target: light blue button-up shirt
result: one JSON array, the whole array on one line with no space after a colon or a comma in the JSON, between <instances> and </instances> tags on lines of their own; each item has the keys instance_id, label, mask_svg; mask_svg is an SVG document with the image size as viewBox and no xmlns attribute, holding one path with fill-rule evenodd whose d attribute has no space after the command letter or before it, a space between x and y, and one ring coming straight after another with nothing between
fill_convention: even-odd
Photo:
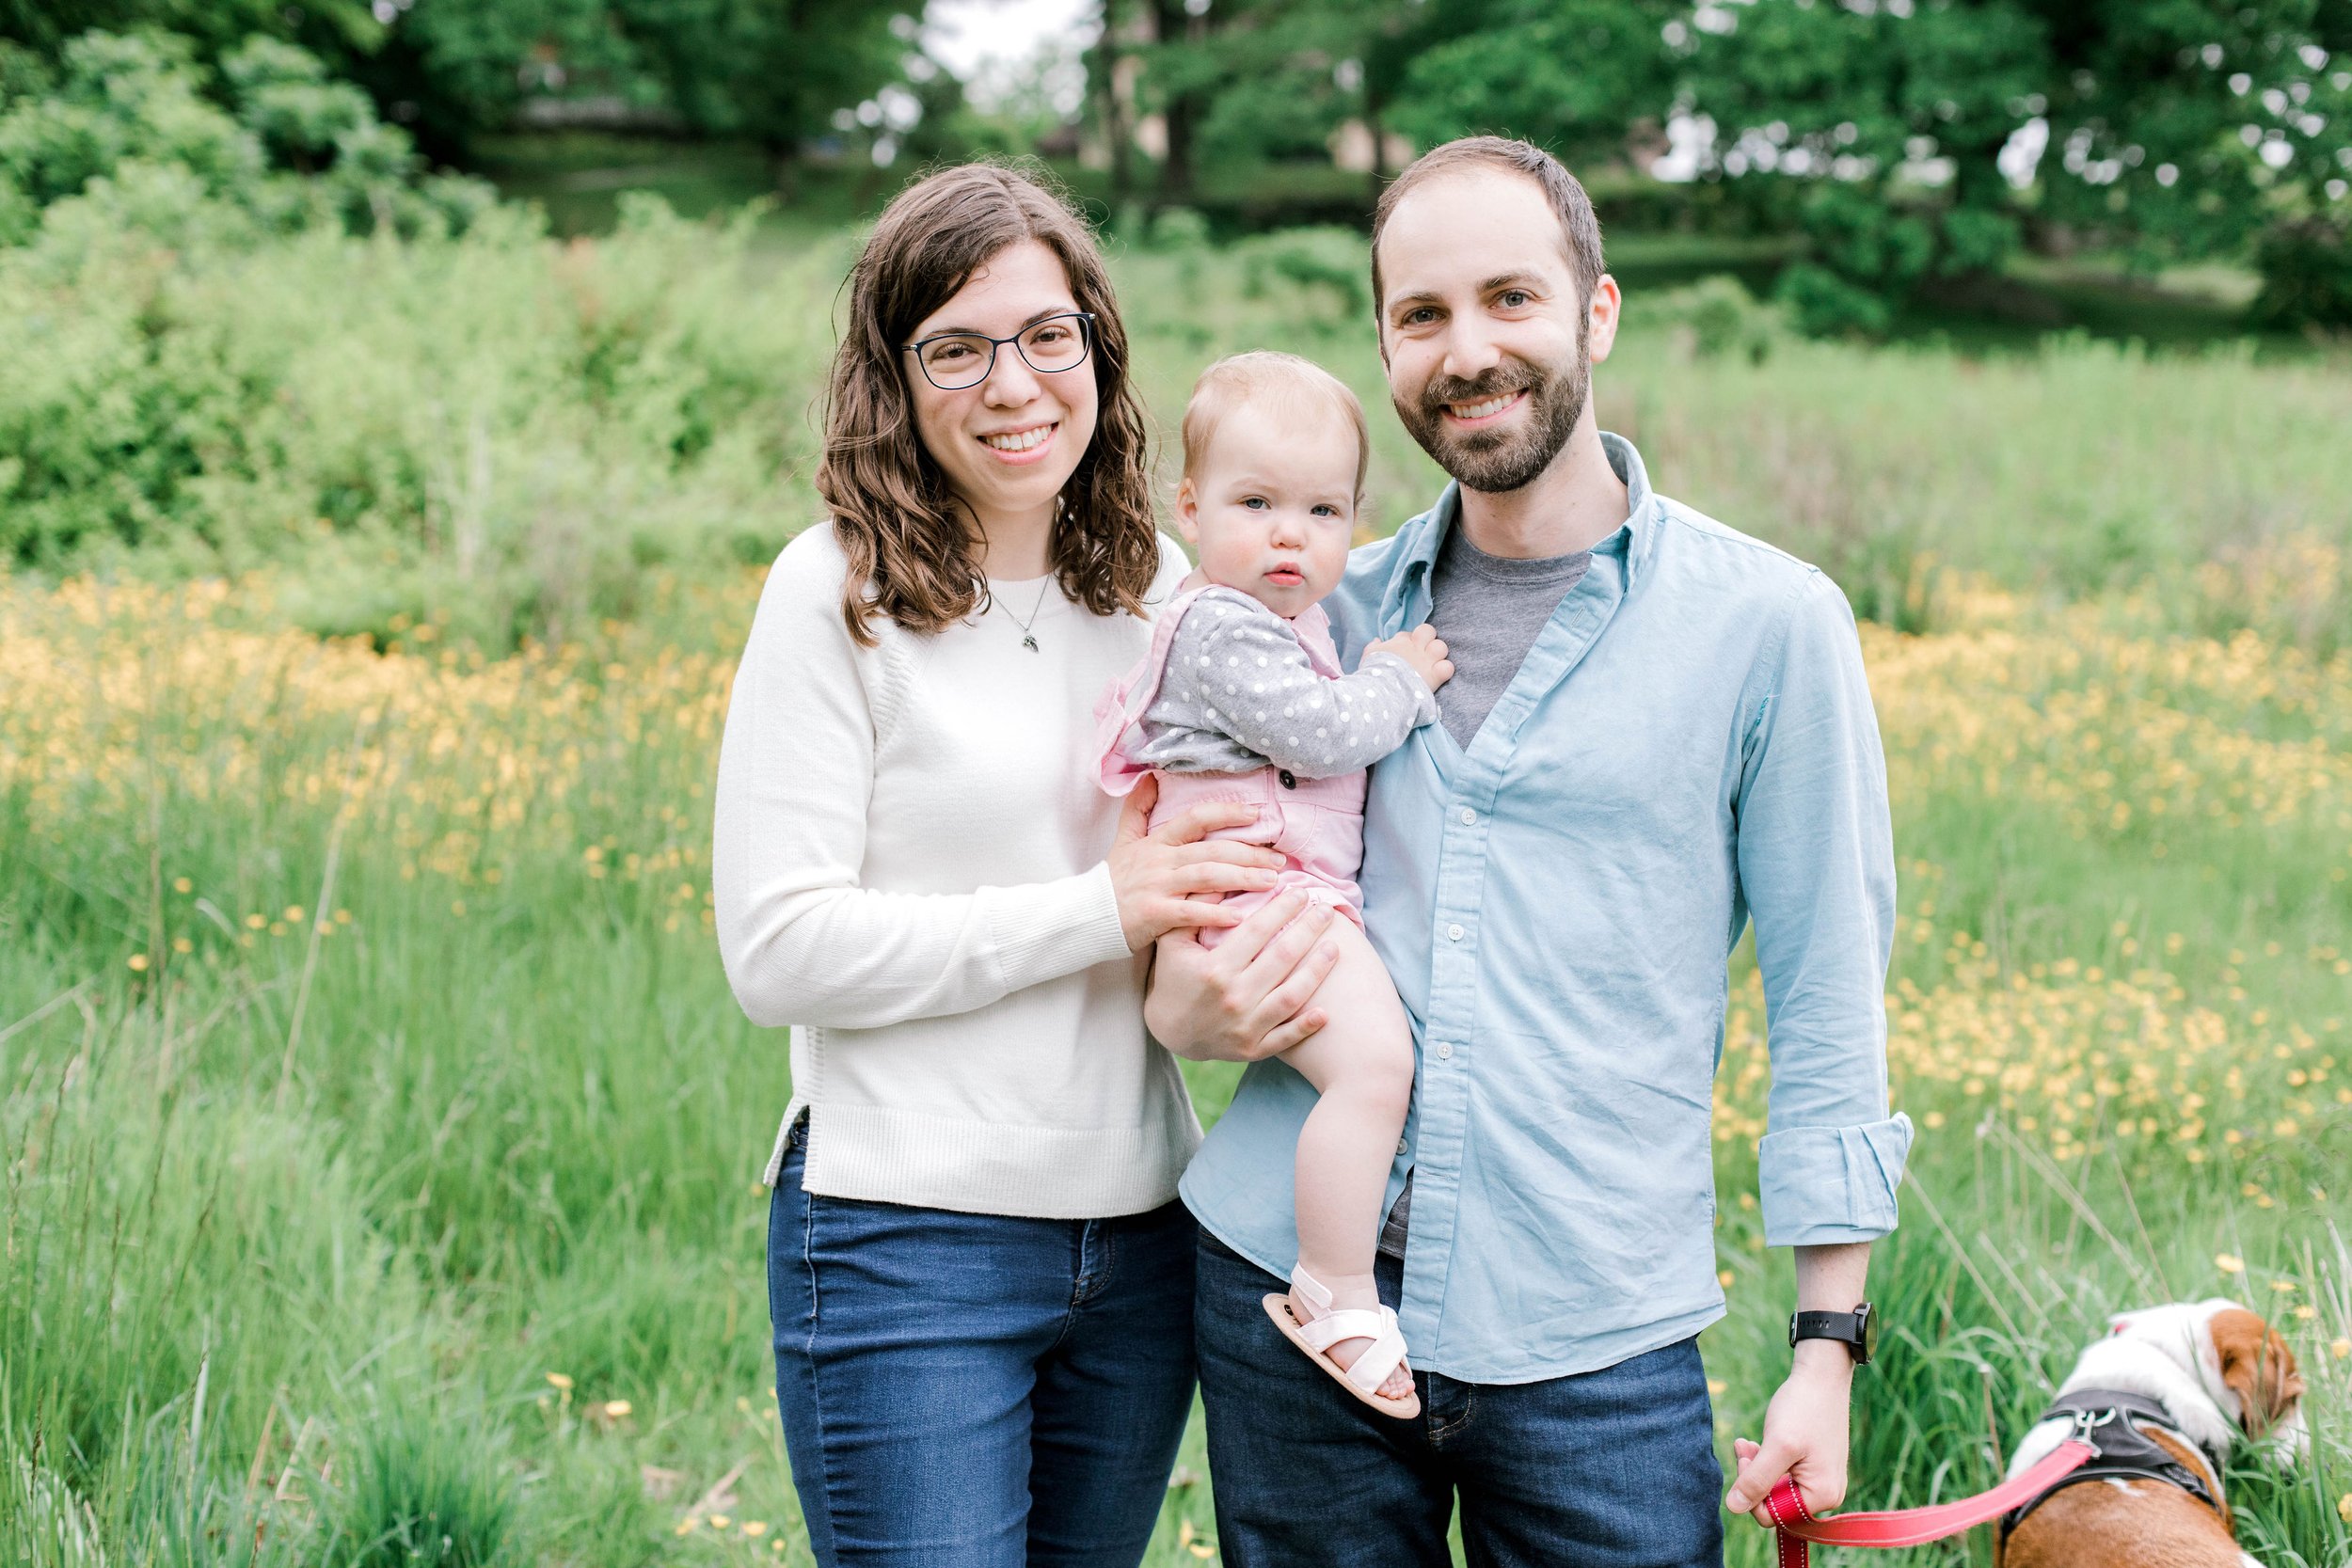
<instances>
[{"instance_id":1,"label":"light blue button-up shirt","mask_svg":"<svg viewBox=\"0 0 2352 1568\"><path fill-rule=\"evenodd\" d=\"M1759 1155L1762 1213L1769 1245L1872 1241L1892 1230L1912 1124L1888 1109L1883 991L1894 926L1895 881L1883 759L1852 617L1841 592L1820 571L1653 492L1633 446L1605 434L1607 454L1629 489L1629 515L1566 594L1466 751L1438 724L1424 725L1372 772L1362 878L1367 927L1411 1017L1418 1056L1414 1106L1386 1199L1414 1177L1400 1320L1415 1366L1470 1382L1516 1384L1598 1369L1690 1337L1724 1314L1714 1252L1710 1116L1732 947L1754 920L1773 1079ZM1253 1064L1182 1182L1200 1223L1237 1252L1284 1276L1295 1261L1293 1150L1315 1092L1283 1062ZM1428 620L1431 575L1459 504L1451 485L1433 510L1355 554L1329 609L1349 668L1365 643Z\"/></svg>"}]
</instances>

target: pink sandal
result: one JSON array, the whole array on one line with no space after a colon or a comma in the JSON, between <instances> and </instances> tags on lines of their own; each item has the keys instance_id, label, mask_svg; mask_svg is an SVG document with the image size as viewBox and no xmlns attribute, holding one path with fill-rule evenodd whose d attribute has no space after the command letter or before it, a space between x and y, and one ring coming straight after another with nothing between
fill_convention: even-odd
<instances>
[{"instance_id":1,"label":"pink sandal","mask_svg":"<svg viewBox=\"0 0 2352 1568\"><path fill-rule=\"evenodd\" d=\"M1295 1267L1291 1278L1293 1291L1316 1309L1317 1315L1302 1323L1295 1314L1289 1296L1272 1292L1262 1298L1264 1308L1280 1332L1359 1400L1392 1418L1411 1418L1420 1416L1422 1408L1416 1390L1396 1398L1383 1398L1375 1391L1406 1359L1406 1348L1393 1310L1384 1305L1376 1308L1332 1309L1330 1291L1302 1267ZM1342 1367L1327 1354L1332 1345L1350 1338L1369 1338L1375 1342L1348 1367Z\"/></svg>"}]
</instances>

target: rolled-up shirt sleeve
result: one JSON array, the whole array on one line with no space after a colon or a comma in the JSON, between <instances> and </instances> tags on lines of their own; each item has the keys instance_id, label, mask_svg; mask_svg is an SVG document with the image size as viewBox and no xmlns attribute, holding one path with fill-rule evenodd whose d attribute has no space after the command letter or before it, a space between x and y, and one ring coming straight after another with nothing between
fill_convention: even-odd
<instances>
[{"instance_id":1,"label":"rolled-up shirt sleeve","mask_svg":"<svg viewBox=\"0 0 2352 1568\"><path fill-rule=\"evenodd\" d=\"M1774 655L1758 661L1761 695L1753 706L1736 808L1740 887L1753 925L1765 998L1772 1080L1766 1133L1759 1146L1760 1198L1767 1245L1813 1245L1874 1241L1896 1227L1897 1196L1914 1133L1908 1117L1889 1113L1884 994L1895 921L1895 871L1883 755L1851 612L1838 588L1816 571L1799 585Z\"/></svg>"}]
</instances>

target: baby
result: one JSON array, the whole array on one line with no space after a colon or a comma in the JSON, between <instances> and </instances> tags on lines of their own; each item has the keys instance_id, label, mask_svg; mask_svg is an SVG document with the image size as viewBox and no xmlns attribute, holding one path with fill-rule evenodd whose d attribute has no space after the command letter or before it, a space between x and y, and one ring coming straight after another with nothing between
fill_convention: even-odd
<instances>
[{"instance_id":1,"label":"baby","mask_svg":"<svg viewBox=\"0 0 2352 1568\"><path fill-rule=\"evenodd\" d=\"M1257 824L1216 835L1271 846L1287 859L1276 890L1232 896L1254 904L1290 888L1335 908L1340 959L1313 999L1328 1022L1282 1056L1320 1095L1300 1133L1295 1157L1298 1257L1288 1294L1263 1298L1279 1329L1364 1402L1401 1418L1421 1411L1393 1312L1378 1302L1373 1273L1382 1196L1408 1107L1413 1069L1409 1026L1391 980L1362 931L1359 887L1367 768L1439 714L1434 693L1454 672L1430 626L1369 645L1353 674L1342 673L1321 600L1341 581L1369 460L1365 419L1356 397L1331 374L1294 355L1250 352L1216 362L1200 378L1184 415L1177 522L1200 562L1181 594L1161 611L1147 658L1103 699L1103 787L1122 796L1148 771L1159 779L1153 824L1205 801L1244 801L1260 809Z\"/></svg>"}]
</instances>

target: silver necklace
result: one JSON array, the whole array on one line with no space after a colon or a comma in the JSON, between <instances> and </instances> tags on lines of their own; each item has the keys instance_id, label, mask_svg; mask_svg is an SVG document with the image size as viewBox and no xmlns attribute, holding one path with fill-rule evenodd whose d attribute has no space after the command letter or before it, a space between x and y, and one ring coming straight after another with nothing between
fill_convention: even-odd
<instances>
[{"instance_id":1,"label":"silver necklace","mask_svg":"<svg viewBox=\"0 0 2352 1568\"><path fill-rule=\"evenodd\" d=\"M1022 645L1032 652L1040 651L1039 645L1030 628L1041 611L1042 603L1048 590L1053 587L1056 579L1050 573L1042 584L1030 616L1025 620L1019 618L1006 606L1008 617L1015 619L1023 633Z\"/></svg>"}]
</instances>

